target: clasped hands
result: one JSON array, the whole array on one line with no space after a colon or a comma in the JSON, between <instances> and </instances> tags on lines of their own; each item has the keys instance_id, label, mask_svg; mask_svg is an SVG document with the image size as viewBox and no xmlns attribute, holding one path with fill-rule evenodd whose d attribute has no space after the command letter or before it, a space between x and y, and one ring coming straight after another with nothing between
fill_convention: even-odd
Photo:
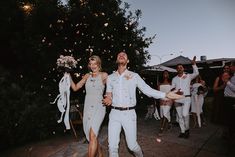
<instances>
[{"instance_id":1,"label":"clasped hands","mask_svg":"<svg viewBox=\"0 0 235 157\"><path fill-rule=\"evenodd\" d=\"M104 94L104 99L102 101L103 104L107 106L113 105L112 104L112 100L111 96L105 95Z\"/></svg>"}]
</instances>

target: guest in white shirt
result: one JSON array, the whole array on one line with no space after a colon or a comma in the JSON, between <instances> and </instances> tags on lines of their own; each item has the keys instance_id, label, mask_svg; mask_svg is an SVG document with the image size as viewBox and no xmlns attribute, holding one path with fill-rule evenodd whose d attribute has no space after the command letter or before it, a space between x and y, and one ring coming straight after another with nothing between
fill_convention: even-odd
<instances>
[{"instance_id":1,"label":"guest in white shirt","mask_svg":"<svg viewBox=\"0 0 235 157\"><path fill-rule=\"evenodd\" d=\"M230 79L225 77L223 79L225 80L226 84L226 86L224 92L224 101L225 99L224 107L226 112L225 121L225 125L227 126L228 130L228 138L232 138L235 133L235 121L234 123L235 115L235 63L234 61L230 67L230 68L233 73L233 75Z\"/></svg>"},{"instance_id":2,"label":"guest in white shirt","mask_svg":"<svg viewBox=\"0 0 235 157\"><path fill-rule=\"evenodd\" d=\"M179 123L181 131L179 137L182 138L188 138L189 136L189 119L190 121L189 113L191 101L190 88L190 84L193 79L199 74L198 69L196 65L196 57L194 57L192 61L193 73L191 74L187 74L184 72L184 68L182 64L178 64L176 69L178 74L173 78L172 83L172 90L174 90L177 94L181 94L185 96L184 98L180 99L175 101L175 105L178 116Z\"/></svg>"},{"instance_id":3,"label":"guest in white shirt","mask_svg":"<svg viewBox=\"0 0 235 157\"><path fill-rule=\"evenodd\" d=\"M137 157L143 157L142 151L137 141L137 118L135 110L136 102L136 89L137 87L145 94L150 97L156 98L156 99L168 97L171 98L176 98L180 96L172 93L167 94L153 89L148 85L144 81L138 74L127 69L127 65L129 61L127 54L124 52L120 52L117 56L117 61L118 67L117 71L112 74L108 76L107 82L107 86L105 98L103 100L104 104L111 107L111 111L109 115L108 133L109 151L109 157L119 157L118 152L120 137L120 133L122 128L123 128L125 135L128 147L134 154Z\"/></svg>"}]
</instances>

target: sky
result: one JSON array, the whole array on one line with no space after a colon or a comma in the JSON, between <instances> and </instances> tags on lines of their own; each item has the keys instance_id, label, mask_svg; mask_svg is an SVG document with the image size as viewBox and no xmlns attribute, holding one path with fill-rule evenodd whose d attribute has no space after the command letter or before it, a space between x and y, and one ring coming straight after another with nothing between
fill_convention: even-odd
<instances>
[{"instance_id":1,"label":"sky","mask_svg":"<svg viewBox=\"0 0 235 157\"><path fill-rule=\"evenodd\" d=\"M145 37L150 37L156 35L156 37L148 49L152 59L146 65L155 65L176 57L180 55L191 58L195 55L199 61L201 56L206 56L207 59L228 58L235 58L235 0L121 0L130 4L130 11L134 11L138 9L142 10L142 16L139 20L140 27L146 27Z\"/></svg>"},{"instance_id":2,"label":"sky","mask_svg":"<svg viewBox=\"0 0 235 157\"><path fill-rule=\"evenodd\" d=\"M153 65L161 63L181 55L191 58L195 55L199 61L201 56L206 56L207 59L228 58L235 58L235 0L122 0L125 2L129 3L131 11L138 9L142 10L142 16L139 21L140 26L146 27L146 31L145 33L146 37L152 36L156 34L156 37L153 42L147 50L149 51L152 58L147 65Z\"/></svg>"}]
</instances>

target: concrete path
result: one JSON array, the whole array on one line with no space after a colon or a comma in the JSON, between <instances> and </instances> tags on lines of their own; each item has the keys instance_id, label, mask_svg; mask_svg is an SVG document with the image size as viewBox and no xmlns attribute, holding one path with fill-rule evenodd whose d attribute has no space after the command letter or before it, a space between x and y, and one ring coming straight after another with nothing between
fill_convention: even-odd
<instances>
[{"instance_id":1,"label":"concrete path","mask_svg":"<svg viewBox=\"0 0 235 157\"><path fill-rule=\"evenodd\" d=\"M164 134L161 138L161 142L157 142L156 137L159 126L159 121L152 119L146 121L142 118L138 118L138 141L140 145L144 152L144 157L235 157L235 145L235 140L230 140L222 138L222 127L211 124L210 123L200 128L191 129L191 134L189 139L184 139L178 138L179 131L179 127L174 126ZM10 150L6 152L0 154L1 157L84 157L86 156L88 144L84 142L84 138L80 134L80 138L78 142L72 135L68 135L63 137L58 138L26 145L16 149ZM108 156L107 129L107 125L104 125L100 133L99 139L103 148L105 156ZM125 142L124 135L122 133L119 151L120 157L133 157L133 155L129 152ZM229 147L229 140L231 145L233 145L234 147Z\"/></svg>"}]
</instances>

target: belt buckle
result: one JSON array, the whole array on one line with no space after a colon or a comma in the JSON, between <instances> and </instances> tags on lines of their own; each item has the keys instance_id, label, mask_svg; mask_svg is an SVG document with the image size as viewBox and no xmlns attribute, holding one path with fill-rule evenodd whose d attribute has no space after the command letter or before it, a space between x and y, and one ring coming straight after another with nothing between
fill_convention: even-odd
<instances>
[{"instance_id":1,"label":"belt buckle","mask_svg":"<svg viewBox=\"0 0 235 157\"><path fill-rule=\"evenodd\" d=\"M123 111L128 109L125 107L121 107L122 112Z\"/></svg>"}]
</instances>

